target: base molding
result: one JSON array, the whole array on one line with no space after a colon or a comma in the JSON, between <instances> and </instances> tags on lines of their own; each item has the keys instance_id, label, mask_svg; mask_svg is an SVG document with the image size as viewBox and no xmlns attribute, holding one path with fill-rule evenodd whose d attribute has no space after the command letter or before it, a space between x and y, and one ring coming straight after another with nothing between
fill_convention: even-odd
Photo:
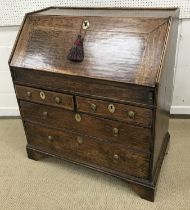
<instances>
[{"instance_id":1,"label":"base molding","mask_svg":"<svg viewBox=\"0 0 190 210\"><path fill-rule=\"evenodd\" d=\"M19 107L0 107L0 116L5 117L9 117L7 116L11 117L9 116L14 117L12 116L16 117L14 116L20 116L20 112L18 108Z\"/></svg>"},{"instance_id":2,"label":"base molding","mask_svg":"<svg viewBox=\"0 0 190 210\"><path fill-rule=\"evenodd\" d=\"M35 150L32 149L27 146L26 148L28 157L30 159L37 161L43 158L50 157L50 155L48 155L42 152Z\"/></svg>"},{"instance_id":3,"label":"base molding","mask_svg":"<svg viewBox=\"0 0 190 210\"><path fill-rule=\"evenodd\" d=\"M170 114L175 115L190 115L190 106L171 106L170 113Z\"/></svg>"},{"instance_id":4,"label":"base molding","mask_svg":"<svg viewBox=\"0 0 190 210\"><path fill-rule=\"evenodd\" d=\"M142 179L128 176L123 176L115 173L110 170L107 170L103 168L101 168L83 163L67 159L56 155L50 154L44 151L34 148L30 145L27 145L26 150L27 150L28 158L29 158L36 161L41 159L42 158L51 157L55 157L74 163L78 165L81 165L104 173L110 175L117 177L129 183L129 186L142 198L146 200L151 201L153 202L155 198L156 188L157 183L161 168L162 163L165 155L167 153L167 149L169 140L169 134L167 134L163 144L162 151L161 150L159 161L158 161L154 176L152 181Z\"/></svg>"},{"instance_id":5,"label":"base molding","mask_svg":"<svg viewBox=\"0 0 190 210\"><path fill-rule=\"evenodd\" d=\"M155 186L152 186L140 185L136 183L130 183L129 181L129 185L135 193L139 195L142 199L144 199L148 201L154 202L156 190Z\"/></svg>"}]
</instances>

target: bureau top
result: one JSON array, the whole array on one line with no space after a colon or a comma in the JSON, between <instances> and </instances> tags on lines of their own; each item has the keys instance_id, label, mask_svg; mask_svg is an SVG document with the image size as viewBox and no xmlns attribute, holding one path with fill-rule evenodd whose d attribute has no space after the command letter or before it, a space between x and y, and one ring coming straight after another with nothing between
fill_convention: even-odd
<instances>
[{"instance_id":1,"label":"bureau top","mask_svg":"<svg viewBox=\"0 0 190 210\"><path fill-rule=\"evenodd\" d=\"M86 8L50 8L40 11L27 14L14 48L10 60L10 67L18 67L26 69L34 69L37 71L45 71L80 77L84 77L101 80L105 80L122 83L129 83L146 86L154 87L156 83L162 67L162 61L164 58L171 25L173 20L180 14L177 8L169 9L113 9L98 8L94 9ZM84 38L84 60L81 62L72 62L66 58L80 30L83 20L88 20L89 25Z\"/></svg>"}]
</instances>

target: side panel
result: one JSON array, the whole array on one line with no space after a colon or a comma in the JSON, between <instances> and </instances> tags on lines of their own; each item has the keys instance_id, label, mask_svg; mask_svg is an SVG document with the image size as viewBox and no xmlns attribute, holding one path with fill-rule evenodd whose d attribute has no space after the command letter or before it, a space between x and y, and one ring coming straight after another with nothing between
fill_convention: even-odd
<instances>
[{"instance_id":1,"label":"side panel","mask_svg":"<svg viewBox=\"0 0 190 210\"><path fill-rule=\"evenodd\" d=\"M166 49L164 59L162 65L162 69L157 79L158 84L157 85L157 102L156 100L157 105L157 109L155 109L155 126L154 130L155 140L154 147L153 168L152 173L154 174L155 171L157 166L158 159L159 159L163 144L168 132L169 121L170 109L172 99L173 85L174 67L175 63L176 45L177 41L178 21L178 17L172 17L171 21L168 39L166 45Z\"/></svg>"}]
</instances>

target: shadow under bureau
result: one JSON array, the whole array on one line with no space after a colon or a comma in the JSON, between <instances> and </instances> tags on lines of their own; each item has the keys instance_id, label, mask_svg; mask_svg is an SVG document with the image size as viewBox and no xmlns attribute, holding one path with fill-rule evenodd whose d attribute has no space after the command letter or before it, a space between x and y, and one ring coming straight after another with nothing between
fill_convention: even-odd
<instances>
[{"instance_id":1,"label":"shadow under bureau","mask_svg":"<svg viewBox=\"0 0 190 210\"><path fill-rule=\"evenodd\" d=\"M168 126L173 84L173 78L179 9L157 9L77 8L52 8L26 14L9 61L10 69L27 139L27 149L28 157L35 160L48 156L58 157L120 178L128 182L131 186L143 199L154 201L156 185L169 140ZM67 58L72 49L79 49L84 51L84 58L79 63ZM84 39L80 42L75 41L79 33Z\"/></svg>"}]
</instances>

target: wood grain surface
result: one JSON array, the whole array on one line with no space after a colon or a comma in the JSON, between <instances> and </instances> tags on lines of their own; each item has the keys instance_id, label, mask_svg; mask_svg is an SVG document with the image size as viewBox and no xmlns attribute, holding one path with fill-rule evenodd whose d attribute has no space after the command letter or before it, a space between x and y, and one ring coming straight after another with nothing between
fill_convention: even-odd
<instances>
[{"instance_id":1,"label":"wood grain surface","mask_svg":"<svg viewBox=\"0 0 190 210\"><path fill-rule=\"evenodd\" d=\"M83 62L79 63L72 62L67 59L67 55L75 40L80 30L81 24L85 17L46 16L34 16L30 15L27 19L23 28L10 65L16 67L25 67L37 70L43 70L51 72L55 72L67 75L72 75L90 78L109 80L119 82L136 84L154 87L162 53L168 22L168 18L143 18L109 17L87 17L90 23L90 27L85 36L84 45L85 58Z\"/></svg>"},{"instance_id":2,"label":"wood grain surface","mask_svg":"<svg viewBox=\"0 0 190 210\"><path fill-rule=\"evenodd\" d=\"M126 173L134 176L144 178L148 178L149 173L149 156L146 154L137 153L133 151L124 149L124 148L117 145L97 142L96 140L85 136L77 135L73 133L65 131L60 131L55 129L51 129L44 127L32 124L26 123L27 131L29 138L28 140L30 144L37 148L52 154L56 154L60 156L65 157L78 161L82 160L90 164L90 163L105 167L109 169L113 169L122 173ZM82 138L82 142L78 142L78 138ZM118 156L118 158L114 158L114 154ZM51 135L51 139L47 138Z\"/></svg>"},{"instance_id":3,"label":"wood grain surface","mask_svg":"<svg viewBox=\"0 0 190 210\"><path fill-rule=\"evenodd\" d=\"M38 89L24 86L16 85L15 87L17 96L19 99L29 101L38 103L43 104L54 106L70 110L74 110L74 105L73 96L71 95L65 94L49 91L42 89ZM45 95L44 96L44 98L41 97L41 94Z\"/></svg>"},{"instance_id":4,"label":"wood grain surface","mask_svg":"<svg viewBox=\"0 0 190 210\"><path fill-rule=\"evenodd\" d=\"M11 55L9 62L10 69L28 142L27 149L28 157L35 160L48 156L58 157L123 179L129 182L133 189L143 198L150 201L154 201L157 182L169 139L168 126L172 92L179 9L131 9L98 8L94 9L86 8L51 8L27 14L25 18ZM83 62L77 63L68 60L67 56L79 32L83 20L88 20L90 24L84 38L84 50L85 56ZM45 99L41 99L44 93Z\"/></svg>"},{"instance_id":5,"label":"wood grain surface","mask_svg":"<svg viewBox=\"0 0 190 210\"><path fill-rule=\"evenodd\" d=\"M21 85L25 85L40 88L62 92L68 92L75 95L84 95L92 97L95 96L103 99L114 100L119 101L123 103L129 103L136 104L139 106L153 107L154 103L154 89L148 87L129 84L123 84L119 83L115 84L112 82L101 80L96 80L78 77L65 76L61 74L49 73L49 72L18 68L11 68L11 71L14 78L15 84Z\"/></svg>"},{"instance_id":6,"label":"wood grain surface","mask_svg":"<svg viewBox=\"0 0 190 210\"><path fill-rule=\"evenodd\" d=\"M151 130L147 128L140 127L131 125L124 123L106 119L96 117L85 114L79 114L82 119L78 122L75 117L78 113L42 105L35 104L27 102L22 101L20 102L22 115L25 121L33 122L49 126L49 127L63 129L67 129L80 134L95 137L101 141L110 142L114 142L122 145L128 148L132 148L140 151L149 152L151 145ZM114 128L118 128L118 134L114 136ZM44 116L44 112L47 114Z\"/></svg>"},{"instance_id":7,"label":"wood grain surface","mask_svg":"<svg viewBox=\"0 0 190 210\"><path fill-rule=\"evenodd\" d=\"M103 100L92 99L84 97L76 97L77 111L82 112L93 114L104 117L109 118L115 119L133 124L138 124L142 126L149 127L153 126L152 125L152 110L150 109L143 108L127 105L112 102ZM114 111L112 112L109 111L109 106L113 106ZM134 117L130 117L130 112L134 113ZM94 109L92 108L95 107Z\"/></svg>"}]
</instances>

